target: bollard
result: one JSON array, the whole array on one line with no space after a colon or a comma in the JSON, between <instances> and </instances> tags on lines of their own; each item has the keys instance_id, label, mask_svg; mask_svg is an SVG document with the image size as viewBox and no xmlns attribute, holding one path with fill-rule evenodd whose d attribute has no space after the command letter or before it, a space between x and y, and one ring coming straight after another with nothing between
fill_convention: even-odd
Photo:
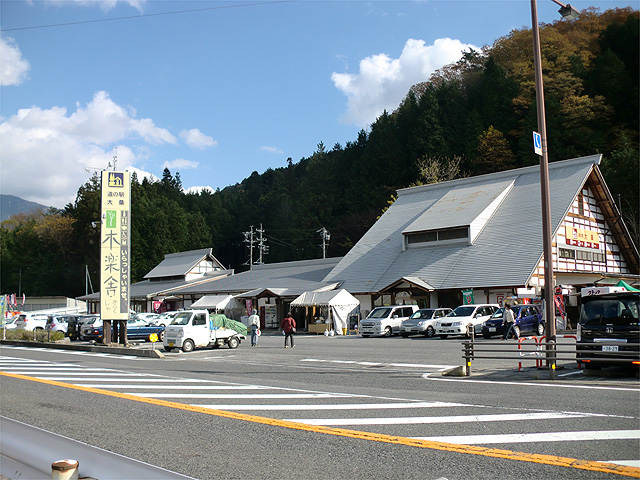
<instances>
[{"instance_id":1,"label":"bollard","mask_svg":"<svg viewBox=\"0 0 640 480\"><path fill-rule=\"evenodd\" d=\"M66 459L53 462L51 467L52 469L52 480L78 480L78 470L79 462L75 460L67 459Z\"/></svg>"}]
</instances>

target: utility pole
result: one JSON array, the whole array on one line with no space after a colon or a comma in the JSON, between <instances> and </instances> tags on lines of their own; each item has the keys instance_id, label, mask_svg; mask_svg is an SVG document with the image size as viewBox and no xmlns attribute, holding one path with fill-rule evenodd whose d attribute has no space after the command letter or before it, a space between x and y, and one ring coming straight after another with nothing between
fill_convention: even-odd
<instances>
[{"instance_id":1,"label":"utility pole","mask_svg":"<svg viewBox=\"0 0 640 480\"><path fill-rule=\"evenodd\" d=\"M255 242L254 238L254 234L253 225L250 226L250 231L246 232L243 232L244 236L245 237L244 242L248 244L249 250L249 258L248 262L244 263L244 265L249 265L251 270L251 268L253 264L253 247Z\"/></svg>"},{"instance_id":2,"label":"utility pole","mask_svg":"<svg viewBox=\"0 0 640 480\"><path fill-rule=\"evenodd\" d=\"M322 241L322 245L318 245L322 247L322 254L323 254L322 258L325 259L326 257L326 250L328 246L328 242L330 239L330 232L324 227L323 227L315 232L320 233L320 234Z\"/></svg>"},{"instance_id":3,"label":"utility pole","mask_svg":"<svg viewBox=\"0 0 640 480\"><path fill-rule=\"evenodd\" d=\"M264 264L263 255L268 254L268 250L269 248L266 244L266 238L263 236L264 230L261 223L260 228L255 231L259 234L258 242L259 258L256 264L260 264L260 265Z\"/></svg>"}]
</instances>

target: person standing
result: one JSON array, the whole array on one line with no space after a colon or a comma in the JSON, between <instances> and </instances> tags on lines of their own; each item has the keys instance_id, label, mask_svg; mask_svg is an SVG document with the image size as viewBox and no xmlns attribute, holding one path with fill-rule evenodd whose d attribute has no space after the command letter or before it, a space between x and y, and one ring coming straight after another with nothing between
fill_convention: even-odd
<instances>
[{"instance_id":1,"label":"person standing","mask_svg":"<svg viewBox=\"0 0 640 480\"><path fill-rule=\"evenodd\" d=\"M515 322L514 315L509 304L505 304L505 307L503 313L503 322L505 329L505 331L503 335L502 340L507 340L511 332L514 328ZM514 329L514 336L517 340L518 336Z\"/></svg>"},{"instance_id":2,"label":"person standing","mask_svg":"<svg viewBox=\"0 0 640 480\"><path fill-rule=\"evenodd\" d=\"M291 348L294 348L294 343L293 334L296 330L296 324L295 320L292 316L291 312L288 312L286 317L282 321L281 325L285 334L284 344L285 348L289 348L287 345L287 339L290 339Z\"/></svg>"},{"instance_id":3,"label":"person standing","mask_svg":"<svg viewBox=\"0 0 640 480\"><path fill-rule=\"evenodd\" d=\"M256 309L252 309L252 314L249 318L249 324L251 328L251 346L258 346L258 340L260 329L260 318L257 314Z\"/></svg>"}]
</instances>

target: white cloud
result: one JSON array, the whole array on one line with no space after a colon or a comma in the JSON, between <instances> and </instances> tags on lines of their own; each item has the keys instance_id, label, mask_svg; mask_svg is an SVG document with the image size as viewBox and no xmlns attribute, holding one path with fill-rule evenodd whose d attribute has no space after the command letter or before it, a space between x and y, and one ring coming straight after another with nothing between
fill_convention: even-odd
<instances>
[{"instance_id":1,"label":"white cloud","mask_svg":"<svg viewBox=\"0 0 640 480\"><path fill-rule=\"evenodd\" d=\"M7 37L5 38L0 38L0 57L1 61L0 68L0 85L4 86L15 85L20 85L23 81L27 79L27 74L30 68L29 62L23 58L20 49L12 38Z\"/></svg>"},{"instance_id":2,"label":"white cloud","mask_svg":"<svg viewBox=\"0 0 640 480\"><path fill-rule=\"evenodd\" d=\"M383 53L367 57L360 61L358 74L342 73L333 73L331 78L335 86L348 97L347 110L342 119L346 123L365 127L372 123L384 110L394 111L408 92L410 87L417 83L427 81L432 73L443 66L456 61L462 56L462 52L470 48L479 49L472 45L464 44L458 40L448 38L436 39L433 45L425 45L424 40L408 39L399 58L394 59Z\"/></svg>"},{"instance_id":3,"label":"white cloud","mask_svg":"<svg viewBox=\"0 0 640 480\"><path fill-rule=\"evenodd\" d=\"M117 158L117 170L124 170L146 159L149 150L139 147L140 138L150 144L166 143L177 144L176 139L166 130L155 126L151 119L135 119L131 113L111 100L106 92L98 92L86 106L77 105L75 112L69 115L66 108L56 106L46 110L36 107L21 109L14 115L0 123L0 165L0 191L5 194L11 194L46 205L61 208L74 201L78 188L86 182L91 173L107 167L113 160L114 146L118 145ZM126 141L136 144L131 147L118 143Z\"/></svg>"},{"instance_id":4,"label":"white cloud","mask_svg":"<svg viewBox=\"0 0 640 480\"><path fill-rule=\"evenodd\" d=\"M161 167L162 169L167 168L170 170L196 169L200 163L198 162L182 159L176 159L176 160L164 162Z\"/></svg>"},{"instance_id":5,"label":"white cloud","mask_svg":"<svg viewBox=\"0 0 640 480\"><path fill-rule=\"evenodd\" d=\"M140 12L144 11L142 7L146 4L147 0L70 0L46 0L50 3L58 5L66 6L73 4L84 6L99 6L104 11L109 11L114 8L115 8L118 3L122 3L127 4L135 8Z\"/></svg>"},{"instance_id":6,"label":"white cloud","mask_svg":"<svg viewBox=\"0 0 640 480\"><path fill-rule=\"evenodd\" d=\"M280 154L284 153L282 150L276 147L270 146L264 146L260 148L262 150L271 153L275 153Z\"/></svg>"},{"instance_id":7,"label":"white cloud","mask_svg":"<svg viewBox=\"0 0 640 480\"><path fill-rule=\"evenodd\" d=\"M185 142L189 147L198 149L202 150L208 147L213 147L217 146L217 142L211 137L204 134L198 129L192 129L188 130L182 130L179 135Z\"/></svg>"}]
</instances>

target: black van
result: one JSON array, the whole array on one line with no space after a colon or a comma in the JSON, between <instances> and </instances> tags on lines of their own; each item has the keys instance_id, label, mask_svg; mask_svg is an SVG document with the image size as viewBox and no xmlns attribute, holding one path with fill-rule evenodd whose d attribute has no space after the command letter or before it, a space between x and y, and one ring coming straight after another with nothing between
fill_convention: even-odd
<instances>
[{"instance_id":1,"label":"black van","mask_svg":"<svg viewBox=\"0 0 640 480\"><path fill-rule=\"evenodd\" d=\"M577 362L587 369L594 369L606 366L626 366L633 365L640 366L640 292L626 292L610 293L586 296L583 295L579 323L577 329Z\"/></svg>"}]
</instances>

